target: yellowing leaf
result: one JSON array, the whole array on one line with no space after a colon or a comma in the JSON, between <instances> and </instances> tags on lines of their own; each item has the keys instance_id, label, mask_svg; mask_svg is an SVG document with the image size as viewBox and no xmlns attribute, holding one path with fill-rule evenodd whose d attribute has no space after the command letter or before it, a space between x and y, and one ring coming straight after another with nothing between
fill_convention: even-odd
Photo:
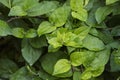
<instances>
[{"instance_id":1,"label":"yellowing leaf","mask_svg":"<svg viewBox=\"0 0 120 80\"><path fill-rule=\"evenodd\" d=\"M73 10L72 15L73 17L82 21L86 21L88 16L87 10L83 9L84 8L79 8L79 11L75 12Z\"/></svg>"},{"instance_id":2,"label":"yellowing leaf","mask_svg":"<svg viewBox=\"0 0 120 80\"><path fill-rule=\"evenodd\" d=\"M71 65L69 61L66 59L61 59L58 61L57 62L54 67L54 70L53 75L55 75L67 72L68 71L71 69Z\"/></svg>"},{"instance_id":3,"label":"yellowing leaf","mask_svg":"<svg viewBox=\"0 0 120 80\"><path fill-rule=\"evenodd\" d=\"M83 7L84 1L85 0L70 0L70 5L72 10L77 11L79 10L79 8Z\"/></svg>"},{"instance_id":4,"label":"yellowing leaf","mask_svg":"<svg viewBox=\"0 0 120 80\"><path fill-rule=\"evenodd\" d=\"M78 66L82 64L83 63L85 59L84 52L75 52L70 55L71 64L74 66Z\"/></svg>"}]
</instances>

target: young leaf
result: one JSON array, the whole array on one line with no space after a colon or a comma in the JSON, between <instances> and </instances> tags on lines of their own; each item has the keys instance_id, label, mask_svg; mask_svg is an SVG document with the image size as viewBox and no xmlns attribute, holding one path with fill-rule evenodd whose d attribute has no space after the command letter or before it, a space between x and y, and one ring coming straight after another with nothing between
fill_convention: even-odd
<instances>
[{"instance_id":1,"label":"young leaf","mask_svg":"<svg viewBox=\"0 0 120 80\"><path fill-rule=\"evenodd\" d=\"M83 9L84 8L79 8L79 11L75 12L73 10L72 15L72 16L77 19L82 21L86 21L88 16L88 14L87 10Z\"/></svg>"},{"instance_id":2,"label":"young leaf","mask_svg":"<svg viewBox=\"0 0 120 80\"><path fill-rule=\"evenodd\" d=\"M99 51L104 49L105 47L104 43L98 38L91 35L87 35L83 41L83 47L84 47L90 50L95 51Z\"/></svg>"},{"instance_id":3,"label":"young leaf","mask_svg":"<svg viewBox=\"0 0 120 80\"><path fill-rule=\"evenodd\" d=\"M45 21L41 23L38 28L37 32L39 36L43 35L44 34L49 33L55 30L56 28L56 27L52 25L52 24L47 21Z\"/></svg>"},{"instance_id":4,"label":"young leaf","mask_svg":"<svg viewBox=\"0 0 120 80\"><path fill-rule=\"evenodd\" d=\"M26 10L25 12L24 9L20 6L15 6L11 8L9 14L7 15L12 16L26 16L27 14Z\"/></svg>"},{"instance_id":5,"label":"young leaf","mask_svg":"<svg viewBox=\"0 0 120 80\"><path fill-rule=\"evenodd\" d=\"M78 66L82 64L83 63L85 59L84 52L75 52L70 55L71 64L74 66Z\"/></svg>"},{"instance_id":6,"label":"young leaf","mask_svg":"<svg viewBox=\"0 0 120 80\"><path fill-rule=\"evenodd\" d=\"M76 33L80 39L81 40L82 40L87 36L89 32L91 27L83 26L80 27L75 29L74 31L75 35Z\"/></svg>"},{"instance_id":7,"label":"young leaf","mask_svg":"<svg viewBox=\"0 0 120 80\"><path fill-rule=\"evenodd\" d=\"M22 44L22 55L24 58L31 66L38 60L42 53L42 50L40 49L33 48L30 44L27 39L23 39Z\"/></svg>"},{"instance_id":8,"label":"young leaf","mask_svg":"<svg viewBox=\"0 0 120 80\"><path fill-rule=\"evenodd\" d=\"M49 21L57 27L63 26L66 22L67 19L69 15L70 9L68 6L64 6L57 8L49 17Z\"/></svg>"},{"instance_id":9,"label":"young leaf","mask_svg":"<svg viewBox=\"0 0 120 80\"><path fill-rule=\"evenodd\" d=\"M67 72L68 71L71 69L71 65L69 61L66 59L62 59L58 60L54 67L54 70L53 75L55 75Z\"/></svg>"},{"instance_id":10,"label":"young leaf","mask_svg":"<svg viewBox=\"0 0 120 80\"><path fill-rule=\"evenodd\" d=\"M106 0L106 5L109 5L114 3L120 0Z\"/></svg>"},{"instance_id":11,"label":"young leaf","mask_svg":"<svg viewBox=\"0 0 120 80\"><path fill-rule=\"evenodd\" d=\"M6 36L11 34L11 29L6 22L5 22L1 20L0 21L0 36Z\"/></svg>"},{"instance_id":12,"label":"young leaf","mask_svg":"<svg viewBox=\"0 0 120 80\"><path fill-rule=\"evenodd\" d=\"M113 11L113 8L110 6L105 6L103 7L99 7L96 12L95 15L95 17L97 21L99 24Z\"/></svg>"},{"instance_id":13,"label":"young leaf","mask_svg":"<svg viewBox=\"0 0 120 80\"><path fill-rule=\"evenodd\" d=\"M84 1L85 0L70 0L70 5L72 10L77 11L78 11L80 7L83 7Z\"/></svg>"},{"instance_id":14,"label":"young leaf","mask_svg":"<svg viewBox=\"0 0 120 80\"><path fill-rule=\"evenodd\" d=\"M57 38L52 38L48 40L48 43L54 48L58 48L62 47L63 44L59 43L61 42L58 42Z\"/></svg>"}]
</instances>

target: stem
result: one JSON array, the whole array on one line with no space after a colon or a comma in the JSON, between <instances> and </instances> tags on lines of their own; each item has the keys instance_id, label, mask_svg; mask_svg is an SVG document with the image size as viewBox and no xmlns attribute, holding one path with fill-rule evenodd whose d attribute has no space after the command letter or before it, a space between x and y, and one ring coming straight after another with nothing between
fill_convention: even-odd
<instances>
[{"instance_id":1,"label":"stem","mask_svg":"<svg viewBox=\"0 0 120 80\"><path fill-rule=\"evenodd\" d=\"M22 17L14 17L12 18L11 18L7 21L8 23L16 19L20 19Z\"/></svg>"}]
</instances>

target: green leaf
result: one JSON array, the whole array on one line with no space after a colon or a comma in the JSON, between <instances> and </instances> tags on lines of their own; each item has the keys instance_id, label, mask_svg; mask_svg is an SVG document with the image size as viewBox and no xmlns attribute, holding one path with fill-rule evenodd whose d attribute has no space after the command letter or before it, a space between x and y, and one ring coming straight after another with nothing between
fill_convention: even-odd
<instances>
[{"instance_id":1,"label":"green leaf","mask_svg":"<svg viewBox=\"0 0 120 80\"><path fill-rule=\"evenodd\" d=\"M117 59L114 59L118 56L113 56L115 55L111 54L110 61L110 69L111 67L110 71L112 72L116 72L120 70L120 65L114 61ZM119 62L119 59L118 60Z\"/></svg>"},{"instance_id":2,"label":"green leaf","mask_svg":"<svg viewBox=\"0 0 120 80\"><path fill-rule=\"evenodd\" d=\"M80 27L75 29L74 31L75 35L76 33L80 39L81 40L82 40L86 37L89 32L91 27L83 26Z\"/></svg>"},{"instance_id":3,"label":"green leaf","mask_svg":"<svg viewBox=\"0 0 120 80\"><path fill-rule=\"evenodd\" d=\"M34 29L29 29L25 34L25 38L33 38L37 36L37 31Z\"/></svg>"},{"instance_id":4,"label":"green leaf","mask_svg":"<svg viewBox=\"0 0 120 80\"><path fill-rule=\"evenodd\" d=\"M95 13L95 17L98 23L100 23L104 20L105 20L106 17L111 13L112 13L113 10L111 6L105 6L103 7L99 7Z\"/></svg>"},{"instance_id":5,"label":"green leaf","mask_svg":"<svg viewBox=\"0 0 120 80\"><path fill-rule=\"evenodd\" d=\"M42 37L36 37L29 40L32 47L36 48L40 48L44 47L48 45L47 42L46 37L44 36L40 36Z\"/></svg>"},{"instance_id":6,"label":"green leaf","mask_svg":"<svg viewBox=\"0 0 120 80\"><path fill-rule=\"evenodd\" d=\"M10 80L33 80L33 77L29 75L29 71L25 68L27 67L23 67L21 68L12 75L11 74Z\"/></svg>"},{"instance_id":7,"label":"green leaf","mask_svg":"<svg viewBox=\"0 0 120 80\"><path fill-rule=\"evenodd\" d=\"M90 68L91 66L93 70L97 69L102 66L105 66L107 63L109 59L110 53L110 48L107 48L103 50L95 53L95 55L98 57L94 57L96 58L89 64L90 66Z\"/></svg>"},{"instance_id":8,"label":"green leaf","mask_svg":"<svg viewBox=\"0 0 120 80\"><path fill-rule=\"evenodd\" d=\"M81 78L84 80L89 80L92 76L92 72L88 70L86 70L82 73Z\"/></svg>"},{"instance_id":9,"label":"green leaf","mask_svg":"<svg viewBox=\"0 0 120 80\"><path fill-rule=\"evenodd\" d=\"M14 62L10 60L5 58L6 59L0 59L0 76L5 78L9 78L11 74L12 74L17 71L18 67Z\"/></svg>"},{"instance_id":10,"label":"green leaf","mask_svg":"<svg viewBox=\"0 0 120 80\"><path fill-rule=\"evenodd\" d=\"M106 0L106 5L109 5L114 3L120 0Z\"/></svg>"},{"instance_id":11,"label":"green leaf","mask_svg":"<svg viewBox=\"0 0 120 80\"><path fill-rule=\"evenodd\" d=\"M54 48L58 48L62 47L62 44L61 43L57 41L57 38L53 38L49 40L48 39L48 43Z\"/></svg>"},{"instance_id":12,"label":"green leaf","mask_svg":"<svg viewBox=\"0 0 120 80\"><path fill-rule=\"evenodd\" d=\"M117 26L113 28L111 32L112 35L115 36L120 36L120 26Z\"/></svg>"},{"instance_id":13,"label":"green leaf","mask_svg":"<svg viewBox=\"0 0 120 80\"><path fill-rule=\"evenodd\" d=\"M0 21L0 36L6 36L11 34L11 29L6 22L5 22L1 20Z\"/></svg>"},{"instance_id":14,"label":"green leaf","mask_svg":"<svg viewBox=\"0 0 120 80\"><path fill-rule=\"evenodd\" d=\"M71 65L69 61L66 59L62 59L58 60L54 67L54 70L53 75L55 75L67 72L68 71L71 69Z\"/></svg>"},{"instance_id":15,"label":"green leaf","mask_svg":"<svg viewBox=\"0 0 120 80\"><path fill-rule=\"evenodd\" d=\"M23 39L22 44L22 48L21 52L22 50L22 55L24 58L31 66L38 60L42 53L42 50L40 49L33 48L30 44L27 39Z\"/></svg>"},{"instance_id":16,"label":"green leaf","mask_svg":"<svg viewBox=\"0 0 120 80\"><path fill-rule=\"evenodd\" d=\"M75 71L73 75L73 80L81 80L81 72L79 72Z\"/></svg>"},{"instance_id":17,"label":"green leaf","mask_svg":"<svg viewBox=\"0 0 120 80\"><path fill-rule=\"evenodd\" d=\"M0 4L1 3L6 6L6 7L11 8L12 0L0 0Z\"/></svg>"},{"instance_id":18,"label":"green leaf","mask_svg":"<svg viewBox=\"0 0 120 80\"><path fill-rule=\"evenodd\" d=\"M45 21L41 23L38 28L37 32L39 36L43 35L44 34L49 33L57 29L56 28L56 27L51 24L47 21Z\"/></svg>"},{"instance_id":19,"label":"green leaf","mask_svg":"<svg viewBox=\"0 0 120 80\"><path fill-rule=\"evenodd\" d=\"M49 21L54 25L57 27L63 26L66 22L69 15L70 9L68 6L64 6L57 8L49 17Z\"/></svg>"},{"instance_id":20,"label":"green leaf","mask_svg":"<svg viewBox=\"0 0 120 80\"><path fill-rule=\"evenodd\" d=\"M70 57L71 63L73 66L77 66L81 65L84 61L85 59L84 52L75 52L71 53Z\"/></svg>"},{"instance_id":21,"label":"green leaf","mask_svg":"<svg viewBox=\"0 0 120 80\"><path fill-rule=\"evenodd\" d=\"M44 1L42 2L38 4L37 4L31 8L27 10L28 14L28 16L37 16L49 13L53 11L57 8L58 4L58 2L56 1ZM30 2L29 0L28 2Z\"/></svg>"},{"instance_id":22,"label":"green leaf","mask_svg":"<svg viewBox=\"0 0 120 80\"><path fill-rule=\"evenodd\" d=\"M26 16L27 14L26 10L25 12L24 9L20 6L15 6L11 8L9 14L7 15L12 16Z\"/></svg>"},{"instance_id":23,"label":"green leaf","mask_svg":"<svg viewBox=\"0 0 120 80\"><path fill-rule=\"evenodd\" d=\"M105 47L104 43L98 38L91 35L87 35L85 39L83 41L83 47L84 47L90 50L95 51L99 51L104 49Z\"/></svg>"},{"instance_id":24,"label":"green leaf","mask_svg":"<svg viewBox=\"0 0 120 80\"><path fill-rule=\"evenodd\" d=\"M82 7L83 7L84 1L85 0L70 0L70 5L72 10L77 11L79 11L79 8Z\"/></svg>"},{"instance_id":25,"label":"green leaf","mask_svg":"<svg viewBox=\"0 0 120 80\"><path fill-rule=\"evenodd\" d=\"M12 35L18 38L24 38L25 32L23 28L13 28L12 31Z\"/></svg>"},{"instance_id":26,"label":"green leaf","mask_svg":"<svg viewBox=\"0 0 120 80\"><path fill-rule=\"evenodd\" d=\"M75 12L72 12L72 16L77 19L82 21L86 21L88 17L88 15L87 10L83 9L84 8L79 8L79 11Z\"/></svg>"},{"instance_id":27,"label":"green leaf","mask_svg":"<svg viewBox=\"0 0 120 80\"><path fill-rule=\"evenodd\" d=\"M41 63L42 68L48 73L51 74L53 74L54 68L54 66L58 60L62 58L66 58L66 54L64 52L59 51L52 53L48 53L43 56L40 61Z\"/></svg>"}]
</instances>

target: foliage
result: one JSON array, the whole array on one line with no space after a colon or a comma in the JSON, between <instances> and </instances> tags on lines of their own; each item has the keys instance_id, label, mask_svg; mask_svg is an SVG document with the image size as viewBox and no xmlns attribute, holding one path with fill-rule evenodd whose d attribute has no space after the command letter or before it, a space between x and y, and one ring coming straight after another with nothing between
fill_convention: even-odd
<instances>
[{"instance_id":1,"label":"foliage","mask_svg":"<svg viewBox=\"0 0 120 80\"><path fill-rule=\"evenodd\" d=\"M119 11L120 4L120 0L0 0L0 80L58 80L119 80L120 78L120 32L120 9Z\"/></svg>"}]
</instances>

